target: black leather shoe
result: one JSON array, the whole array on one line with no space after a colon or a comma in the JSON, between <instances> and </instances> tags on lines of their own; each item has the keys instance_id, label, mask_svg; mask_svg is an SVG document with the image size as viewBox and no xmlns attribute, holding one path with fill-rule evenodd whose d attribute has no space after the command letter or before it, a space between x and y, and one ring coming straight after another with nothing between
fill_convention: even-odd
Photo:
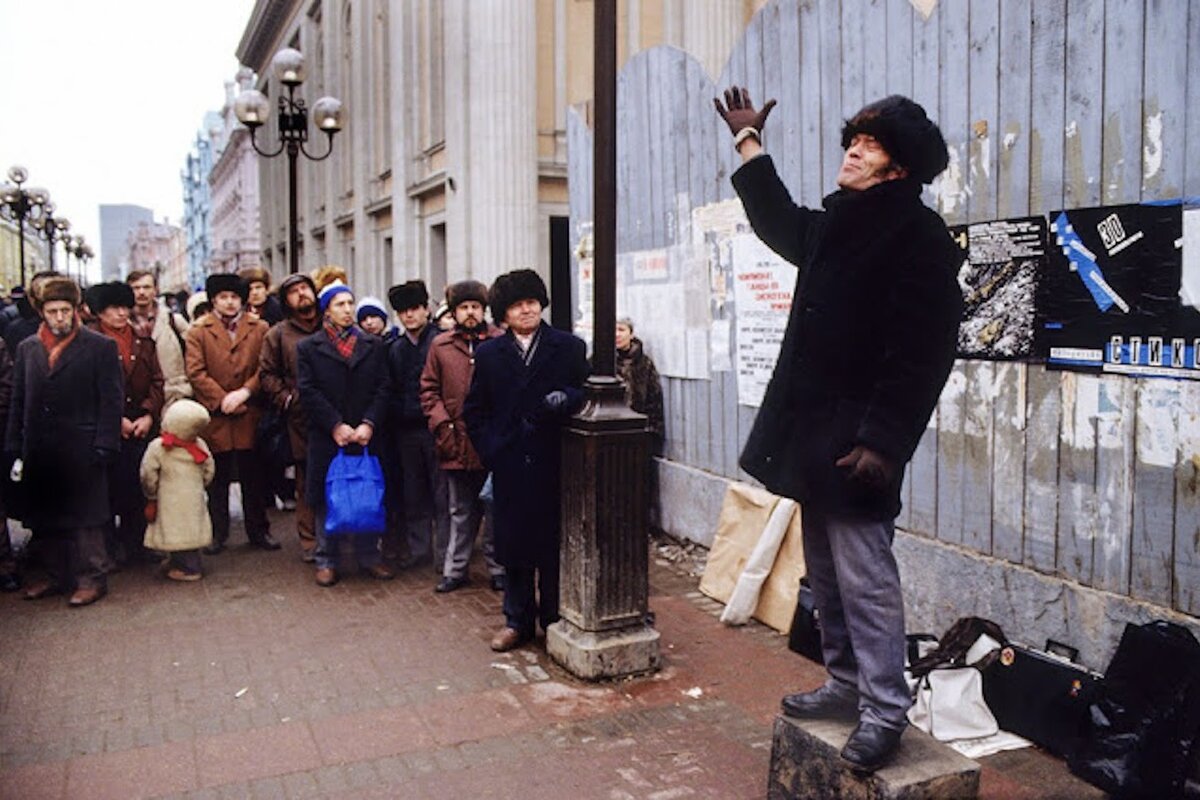
<instances>
[{"instance_id":1,"label":"black leather shoe","mask_svg":"<svg viewBox=\"0 0 1200 800\"><path fill-rule=\"evenodd\" d=\"M856 772L874 772L885 764L894 754L898 748L903 731L884 727L870 722L862 721L854 730L840 754L841 758L849 764Z\"/></svg>"},{"instance_id":2,"label":"black leather shoe","mask_svg":"<svg viewBox=\"0 0 1200 800\"><path fill-rule=\"evenodd\" d=\"M799 718L815 718L856 719L858 715L858 704L856 699L835 691L826 684L814 691L790 694L783 697L781 705L784 714Z\"/></svg>"},{"instance_id":3,"label":"black leather shoe","mask_svg":"<svg viewBox=\"0 0 1200 800\"><path fill-rule=\"evenodd\" d=\"M455 578L449 577L443 577L438 583L435 588L435 592L440 593L445 593L452 592L469 584L469 579L465 576Z\"/></svg>"},{"instance_id":4,"label":"black leather shoe","mask_svg":"<svg viewBox=\"0 0 1200 800\"><path fill-rule=\"evenodd\" d=\"M270 533L266 533L259 537L250 540L252 545L260 549L272 551L281 549L281 545Z\"/></svg>"},{"instance_id":5,"label":"black leather shoe","mask_svg":"<svg viewBox=\"0 0 1200 800\"><path fill-rule=\"evenodd\" d=\"M225 551L225 545L223 542L215 541L213 543L203 548L202 552L206 555L210 556L219 554Z\"/></svg>"}]
</instances>

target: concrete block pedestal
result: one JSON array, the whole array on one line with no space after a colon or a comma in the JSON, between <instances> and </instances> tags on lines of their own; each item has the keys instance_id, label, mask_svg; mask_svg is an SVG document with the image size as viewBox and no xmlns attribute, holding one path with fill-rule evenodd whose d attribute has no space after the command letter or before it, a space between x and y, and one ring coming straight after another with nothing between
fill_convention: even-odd
<instances>
[{"instance_id":1,"label":"concrete block pedestal","mask_svg":"<svg viewBox=\"0 0 1200 800\"><path fill-rule=\"evenodd\" d=\"M582 629L565 620L561 620L551 625L547 632L546 645L548 654L576 676L589 680L643 674L657 670L660 665L659 632L649 626L623 628L616 630L595 632Z\"/></svg>"},{"instance_id":2,"label":"concrete block pedestal","mask_svg":"<svg viewBox=\"0 0 1200 800\"><path fill-rule=\"evenodd\" d=\"M775 719L767 796L771 800L968 800L978 797L980 765L912 727L905 731L898 752L889 764L874 774L860 775L839 758L839 754L856 723L837 720L801 720L781 715Z\"/></svg>"}]
</instances>

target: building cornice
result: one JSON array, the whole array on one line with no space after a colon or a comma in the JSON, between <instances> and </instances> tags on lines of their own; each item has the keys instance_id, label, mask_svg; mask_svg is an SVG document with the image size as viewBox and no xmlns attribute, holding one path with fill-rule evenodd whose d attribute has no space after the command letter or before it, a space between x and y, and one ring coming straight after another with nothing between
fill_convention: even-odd
<instances>
[{"instance_id":1,"label":"building cornice","mask_svg":"<svg viewBox=\"0 0 1200 800\"><path fill-rule=\"evenodd\" d=\"M249 67L260 75L265 75L270 61L287 24L292 18L301 4L300 0L257 0L236 52L239 63Z\"/></svg>"}]
</instances>

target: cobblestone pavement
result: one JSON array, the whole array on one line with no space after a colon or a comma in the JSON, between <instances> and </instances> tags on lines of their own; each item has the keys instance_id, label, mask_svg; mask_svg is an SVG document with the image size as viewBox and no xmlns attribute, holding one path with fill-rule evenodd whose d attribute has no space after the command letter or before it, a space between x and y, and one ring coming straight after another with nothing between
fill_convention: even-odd
<instances>
[{"instance_id":1,"label":"cobblestone pavement","mask_svg":"<svg viewBox=\"0 0 1200 800\"><path fill-rule=\"evenodd\" d=\"M771 726L781 692L818 686L822 670L787 650L784 638L759 626L727 629L714 618L720 607L696 592L697 579L658 557L652 559L652 607L662 639L664 670L651 677L596 684L577 681L548 659L540 642L507 654L493 654L487 643L501 621L499 595L489 590L482 564L474 564L470 588L437 596L429 568L406 572L390 583L350 574L330 590L314 585L311 566L300 563L290 514L272 514L273 529L286 548L273 554L250 549L235 527L230 551L205 559L208 576L198 584L171 584L146 565L111 576L109 597L87 609L69 609L61 597L28 603L12 595L0 597L0 798L445 798L605 798L609 800L762 797L767 777ZM1069 797L1083 790L1057 761L1028 750L985 766L984 795L997 798Z\"/></svg>"}]
</instances>

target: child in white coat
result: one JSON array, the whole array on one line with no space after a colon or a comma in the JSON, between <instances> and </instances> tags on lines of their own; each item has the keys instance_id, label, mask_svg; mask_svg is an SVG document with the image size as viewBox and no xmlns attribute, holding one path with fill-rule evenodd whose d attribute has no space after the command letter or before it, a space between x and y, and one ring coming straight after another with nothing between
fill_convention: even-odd
<instances>
[{"instance_id":1,"label":"child in white coat","mask_svg":"<svg viewBox=\"0 0 1200 800\"><path fill-rule=\"evenodd\" d=\"M207 410L194 400L180 399L168 408L161 423L162 435L151 442L141 462L140 477L144 493L148 500L146 508L147 527L144 543L147 548L168 552L165 577L179 581L195 581L202 578L201 549L212 542L212 525L207 506L205 489L214 479L215 466L211 450L199 435L211 419Z\"/></svg>"}]
</instances>

